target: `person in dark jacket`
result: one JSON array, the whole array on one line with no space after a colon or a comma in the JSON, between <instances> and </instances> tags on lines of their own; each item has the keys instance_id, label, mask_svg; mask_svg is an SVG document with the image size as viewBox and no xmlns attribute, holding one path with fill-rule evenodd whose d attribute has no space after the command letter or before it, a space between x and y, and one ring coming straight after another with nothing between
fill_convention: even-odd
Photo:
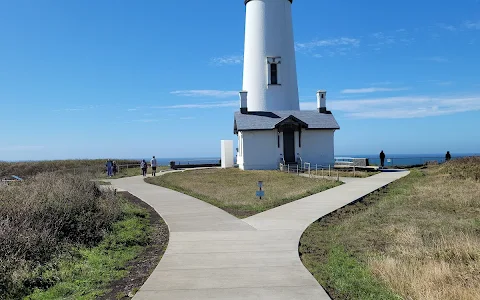
<instances>
[{"instance_id":1,"label":"person in dark jacket","mask_svg":"<svg viewBox=\"0 0 480 300\"><path fill-rule=\"evenodd\" d=\"M384 168L385 156L385 154L383 150L382 150L380 154L380 157L381 167Z\"/></svg>"},{"instance_id":2,"label":"person in dark jacket","mask_svg":"<svg viewBox=\"0 0 480 300\"><path fill-rule=\"evenodd\" d=\"M447 162L451 160L451 155L449 151L447 151L445 158L445 159Z\"/></svg>"},{"instance_id":3,"label":"person in dark jacket","mask_svg":"<svg viewBox=\"0 0 480 300\"><path fill-rule=\"evenodd\" d=\"M145 178L147 174L147 169L148 167L147 162L143 159L140 165L140 166L142 170L142 174Z\"/></svg>"}]
</instances>

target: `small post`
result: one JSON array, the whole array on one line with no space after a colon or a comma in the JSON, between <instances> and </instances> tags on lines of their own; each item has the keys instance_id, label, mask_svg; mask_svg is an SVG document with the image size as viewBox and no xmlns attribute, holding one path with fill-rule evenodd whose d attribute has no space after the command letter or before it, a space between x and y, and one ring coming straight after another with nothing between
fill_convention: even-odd
<instances>
[{"instance_id":1,"label":"small post","mask_svg":"<svg viewBox=\"0 0 480 300\"><path fill-rule=\"evenodd\" d=\"M287 166L287 173L289 174L290 173L289 168L289 163Z\"/></svg>"},{"instance_id":2,"label":"small post","mask_svg":"<svg viewBox=\"0 0 480 300\"><path fill-rule=\"evenodd\" d=\"M297 163L297 175L299 175L299 167Z\"/></svg>"},{"instance_id":3,"label":"small post","mask_svg":"<svg viewBox=\"0 0 480 300\"><path fill-rule=\"evenodd\" d=\"M337 181L339 181L339 171L337 169Z\"/></svg>"},{"instance_id":4,"label":"small post","mask_svg":"<svg viewBox=\"0 0 480 300\"><path fill-rule=\"evenodd\" d=\"M318 168L318 164L316 164L315 176L316 175L317 177Z\"/></svg>"},{"instance_id":5,"label":"small post","mask_svg":"<svg viewBox=\"0 0 480 300\"><path fill-rule=\"evenodd\" d=\"M324 169L322 167L322 179L324 179Z\"/></svg>"},{"instance_id":6,"label":"small post","mask_svg":"<svg viewBox=\"0 0 480 300\"><path fill-rule=\"evenodd\" d=\"M329 177L331 177L331 165L329 165Z\"/></svg>"},{"instance_id":7,"label":"small post","mask_svg":"<svg viewBox=\"0 0 480 300\"><path fill-rule=\"evenodd\" d=\"M353 166L353 177L356 177L355 166Z\"/></svg>"}]
</instances>

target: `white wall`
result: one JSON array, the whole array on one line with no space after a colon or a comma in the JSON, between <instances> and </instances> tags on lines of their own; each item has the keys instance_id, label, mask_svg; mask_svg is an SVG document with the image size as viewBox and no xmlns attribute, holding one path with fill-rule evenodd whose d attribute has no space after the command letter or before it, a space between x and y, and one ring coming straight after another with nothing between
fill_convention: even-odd
<instances>
[{"instance_id":1,"label":"white wall","mask_svg":"<svg viewBox=\"0 0 480 300\"><path fill-rule=\"evenodd\" d=\"M302 139L301 148L298 148L298 133L296 133L296 148L298 154L299 152L304 162L312 163L312 167L316 164L326 166L334 164L334 130L302 130Z\"/></svg>"},{"instance_id":2,"label":"white wall","mask_svg":"<svg viewBox=\"0 0 480 300\"><path fill-rule=\"evenodd\" d=\"M299 110L299 101L297 80L296 65L292 19L291 3L287 0L251 0L246 6L245 44L243 82L243 90L248 92L248 111ZM279 71L280 85L268 85L268 74L267 57L281 57L281 64L279 64Z\"/></svg>"},{"instance_id":3,"label":"white wall","mask_svg":"<svg viewBox=\"0 0 480 300\"><path fill-rule=\"evenodd\" d=\"M282 142L279 149L278 147L277 142L277 131L275 130L263 131L249 131L239 132L239 136L242 140L243 148L243 156L238 160L239 168L245 170L271 170L279 168L280 156L283 152L283 146Z\"/></svg>"},{"instance_id":4,"label":"white wall","mask_svg":"<svg viewBox=\"0 0 480 300\"><path fill-rule=\"evenodd\" d=\"M221 167L224 168L230 168L234 166L233 141L231 140L221 140Z\"/></svg>"}]
</instances>

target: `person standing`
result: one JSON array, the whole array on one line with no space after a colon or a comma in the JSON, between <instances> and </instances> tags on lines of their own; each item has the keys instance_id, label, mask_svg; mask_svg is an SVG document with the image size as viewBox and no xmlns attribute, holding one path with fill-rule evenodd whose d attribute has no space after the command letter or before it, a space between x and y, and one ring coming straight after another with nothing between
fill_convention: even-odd
<instances>
[{"instance_id":1,"label":"person standing","mask_svg":"<svg viewBox=\"0 0 480 300\"><path fill-rule=\"evenodd\" d=\"M114 177L117 173L118 171L118 169L116 161L113 161L112 166L112 173Z\"/></svg>"},{"instance_id":2,"label":"person standing","mask_svg":"<svg viewBox=\"0 0 480 300\"><path fill-rule=\"evenodd\" d=\"M142 174L145 178L147 174L147 170L148 166L146 161L144 160L146 159L143 159L140 165L142 172Z\"/></svg>"},{"instance_id":3,"label":"person standing","mask_svg":"<svg viewBox=\"0 0 480 300\"><path fill-rule=\"evenodd\" d=\"M110 177L112 177L113 168L113 164L111 160L109 158L106 163L107 172L107 176Z\"/></svg>"},{"instance_id":4,"label":"person standing","mask_svg":"<svg viewBox=\"0 0 480 300\"><path fill-rule=\"evenodd\" d=\"M382 150L380 154L380 157L381 167L384 168L385 156L385 154L383 150Z\"/></svg>"},{"instance_id":5,"label":"person standing","mask_svg":"<svg viewBox=\"0 0 480 300\"><path fill-rule=\"evenodd\" d=\"M445 158L446 162L447 162L451 160L451 155L449 151L447 151Z\"/></svg>"},{"instance_id":6,"label":"person standing","mask_svg":"<svg viewBox=\"0 0 480 300\"><path fill-rule=\"evenodd\" d=\"M152 176L156 176L157 162L156 158L155 157L154 155L153 158L151 160Z\"/></svg>"}]
</instances>

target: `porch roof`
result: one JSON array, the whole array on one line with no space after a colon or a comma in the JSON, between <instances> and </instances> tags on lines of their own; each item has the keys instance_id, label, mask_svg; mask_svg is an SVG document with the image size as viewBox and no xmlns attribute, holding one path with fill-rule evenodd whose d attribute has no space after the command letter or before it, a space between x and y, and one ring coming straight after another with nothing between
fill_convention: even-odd
<instances>
[{"instance_id":1,"label":"porch roof","mask_svg":"<svg viewBox=\"0 0 480 300\"><path fill-rule=\"evenodd\" d=\"M272 130L276 128L278 124L292 117L299 120L307 125L306 129L340 129L339 125L332 114L319 113L319 112L315 110L313 111L284 111L262 112L250 112L243 114L240 112L235 112L234 119L234 132L242 131L261 130Z\"/></svg>"}]
</instances>

